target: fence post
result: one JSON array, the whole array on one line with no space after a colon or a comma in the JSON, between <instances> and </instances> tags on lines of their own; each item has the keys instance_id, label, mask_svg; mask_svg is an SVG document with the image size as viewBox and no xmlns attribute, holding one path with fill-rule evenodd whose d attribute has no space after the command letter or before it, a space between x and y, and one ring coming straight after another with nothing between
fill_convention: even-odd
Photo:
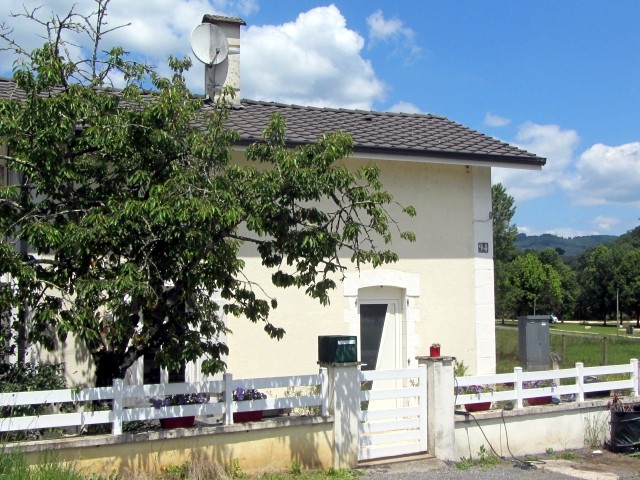
<instances>
[{"instance_id":1,"label":"fence post","mask_svg":"<svg viewBox=\"0 0 640 480\"><path fill-rule=\"evenodd\" d=\"M224 402L223 421L224 425L229 425L233 424L233 377L231 373L223 373L224 389Z\"/></svg>"},{"instance_id":2,"label":"fence post","mask_svg":"<svg viewBox=\"0 0 640 480\"><path fill-rule=\"evenodd\" d=\"M327 417L329 414L329 382L328 369L322 366L319 371L322 379L321 382L321 389L320 393L321 397L320 412L321 417Z\"/></svg>"},{"instance_id":3,"label":"fence post","mask_svg":"<svg viewBox=\"0 0 640 480\"><path fill-rule=\"evenodd\" d=\"M579 402L585 402L584 381L584 373L583 369L585 364L581 362L576 362L576 368L577 372L576 383L578 387L578 391L577 400Z\"/></svg>"},{"instance_id":4,"label":"fence post","mask_svg":"<svg viewBox=\"0 0 640 480\"><path fill-rule=\"evenodd\" d=\"M639 383L640 381L638 367L638 359L633 359L629 360L632 366L632 379L634 387L633 388L633 393L634 397L639 395L639 390L640 386Z\"/></svg>"},{"instance_id":5,"label":"fence post","mask_svg":"<svg viewBox=\"0 0 640 480\"><path fill-rule=\"evenodd\" d=\"M359 442L359 420L360 402L359 398L360 386L360 372L357 361L347 363L323 363L328 369L328 406L329 414L334 416L334 436L333 469L351 469L356 467L358 462Z\"/></svg>"},{"instance_id":6,"label":"fence post","mask_svg":"<svg viewBox=\"0 0 640 480\"><path fill-rule=\"evenodd\" d=\"M603 338L603 365L608 365L608 343L609 343L607 334Z\"/></svg>"},{"instance_id":7,"label":"fence post","mask_svg":"<svg viewBox=\"0 0 640 480\"><path fill-rule=\"evenodd\" d=\"M112 412L113 416L112 435L122 435L122 425L124 389L124 381L121 379L114 379L112 386L113 391Z\"/></svg>"},{"instance_id":8,"label":"fence post","mask_svg":"<svg viewBox=\"0 0 640 480\"><path fill-rule=\"evenodd\" d=\"M514 372L516 380L514 387L516 392L516 409L523 409L523 395L522 374L523 370L522 367L514 367Z\"/></svg>"},{"instance_id":9,"label":"fence post","mask_svg":"<svg viewBox=\"0 0 640 480\"><path fill-rule=\"evenodd\" d=\"M455 390L453 365L454 357L432 357L420 356L416 358L420 365L426 364L427 372L427 450L437 458L446 461L456 461L460 459L456 454L455 431Z\"/></svg>"}]
</instances>

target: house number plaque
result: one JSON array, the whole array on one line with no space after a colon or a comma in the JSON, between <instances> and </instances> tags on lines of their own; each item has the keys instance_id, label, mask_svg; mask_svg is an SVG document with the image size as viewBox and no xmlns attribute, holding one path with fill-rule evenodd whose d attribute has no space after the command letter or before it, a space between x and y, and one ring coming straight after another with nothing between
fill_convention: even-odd
<instances>
[{"instance_id":1,"label":"house number plaque","mask_svg":"<svg viewBox=\"0 0 640 480\"><path fill-rule=\"evenodd\" d=\"M487 242L479 242L478 245L478 253L489 253L489 243Z\"/></svg>"}]
</instances>

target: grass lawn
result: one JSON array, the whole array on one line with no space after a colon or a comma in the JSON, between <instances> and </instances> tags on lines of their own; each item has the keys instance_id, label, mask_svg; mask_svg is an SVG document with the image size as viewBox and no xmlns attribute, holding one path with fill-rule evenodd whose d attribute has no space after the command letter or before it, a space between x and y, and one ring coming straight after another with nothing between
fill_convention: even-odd
<instances>
[{"instance_id":1,"label":"grass lawn","mask_svg":"<svg viewBox=\"0 0 640 480\"><path fill-rule=\"evenodd\" d=\"M621 331L618 335L616 326L609 327L595 326L585 331L583 324L553 324L550 329L550 351L558 353L561 357L561 368L572 368L576 362L582 362L587 366L611 365L628 363L631 358L640 358L640 340L637 335L628 335ZM497 324L496 335L497 373L505 373L512 372L514 367L521 365L518 359L518 335L517 322L507 322L507 326L512 328L501 328L500 323ZM605 356L605 336L606 338L606 359Z\"/></svg>"}]
</instances>

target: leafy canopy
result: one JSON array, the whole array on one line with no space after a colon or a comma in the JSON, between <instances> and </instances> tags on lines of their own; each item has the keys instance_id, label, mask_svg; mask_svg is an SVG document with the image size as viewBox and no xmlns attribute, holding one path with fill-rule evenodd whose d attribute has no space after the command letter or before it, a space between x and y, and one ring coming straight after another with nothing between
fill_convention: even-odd
<instances>
[{"instance_id":1,"label":"leafy canopy","mask_svg":"<svg viewBox=\"0 0 640 480\"><path fill-rule=\"evenodd\" d=\"M20 173L18 184L0 188L0 273L8 279L0 291L0 312L19 306L27 307L31 316L30 338L50 348L71 332L86 344L96 365L98 386L108 384L143 354L152 354L160 365L176 371L184 363L203 356L202 370L208 374L225 369L221 357L229 352L219 336L227 331L221 316L226 313L262 323L269 336L279 339L286 332L269 322L270 310L277 307L276 298L267 298L246 272L239 251L242 244L253 244L277 287L298 287L324 304L346 266L344 260L376 266L395 261L398 255L377 245L391 242L394 229L403 238L413 241L413 233L401 232L386 210L394 198L383 190L375 164L352 172L340 162L351 153L352 139L340 131L324 135L314 144L292 149L287 147L285 119L275 116L265 128L263 140L246 149L247 162L231 162L231 149L239 134L224 128L230 111L227 90L213 105L191 95L182 75L191 65L189 60L168 59L174 75L164 79L151 68L129 61L121 47L102 53L97 46L108 0L97 0L97 15L83 18L73 13L47 23L49 40L34 52L19 51L24 59L16 64L13 77L18 93L14 98L0 100L0 143L9 146L5 158L9 168ZM65 53L64 32L75 29L87 34L95 47L87 59L75 61ZM117 75L126 83L120 91L108 88L109 79ZM404 213L414 215L414 209L406 206Z\"/></svg>"}]
</instances>

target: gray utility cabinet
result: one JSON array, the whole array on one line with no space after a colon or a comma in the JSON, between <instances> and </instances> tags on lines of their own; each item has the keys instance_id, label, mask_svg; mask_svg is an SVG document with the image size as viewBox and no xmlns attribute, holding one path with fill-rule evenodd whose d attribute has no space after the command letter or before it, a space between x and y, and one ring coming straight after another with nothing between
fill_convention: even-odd
<instances>
[{"instance_id":1,"label":"gray utility cabinet","mask_svg":"<svg viewBox=\"0 0 640 480\"><path fill-rule=\"evenodd\" d=\"M519 349L519 361L522 367L527 371L546 370L551 368L550 361L550 346L549 333L550 315L530 315L518 317Z\"/></svg>"}]
</instances>

